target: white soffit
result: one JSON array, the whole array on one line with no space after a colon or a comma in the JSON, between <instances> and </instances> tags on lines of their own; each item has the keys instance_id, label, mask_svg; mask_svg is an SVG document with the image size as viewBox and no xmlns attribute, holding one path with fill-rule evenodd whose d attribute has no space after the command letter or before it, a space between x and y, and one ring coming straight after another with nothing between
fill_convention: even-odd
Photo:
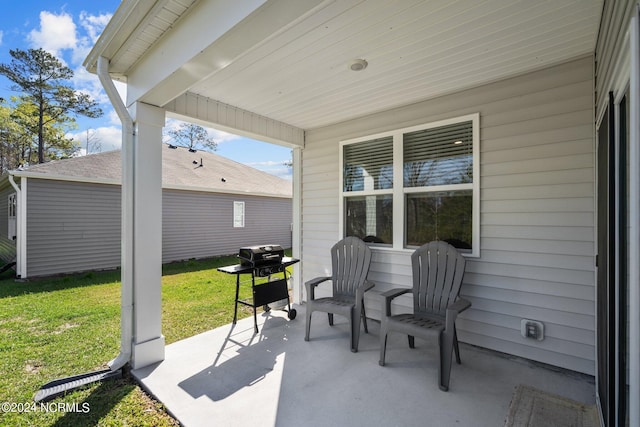
<instances>
[{"instance_id":1,"label":"white soffit","mask_svg":"<svg viewBox=\"0 0 640 427\"><path fill-rule=\"evenodd\" d=\"M191 88L190 92L217 100L304 129L314 128L461 90L565 61L594 52L602 5L602 0L514 1L510 0L414 1L367 0L334 2L299 21L285 32L274 36ZM349 70L348 64L358 57L369 62L367 68L359 72Z\"/></svg>"},{"instance_id":2,"label":"white soffit","mask_svg":"<svg viewBox=\"0 0 640 427\"><path fill-rule=\"evenodd\" d=\"M524 1L502 0L395 0L342 0L323 2L292 22L283 22L280 29L243 50L221 67L212 67L211 74L180 86L175 76L171 84L176 97L188 92L303 129L311 129L435 97L542 68L593 53L598 32L603 0L542 0ZM171 36L172 21L187 26L191 15L178 16L189 8L191 0L164 0L156 2L156 10L172 9L175 13L164 13L172 19L153 20L150 14L144 27L137 28L111 61L116 70L124 74L141 62L146 50L157 41ZM365 59L368 64L364 71L350 71L349 64L356 59ZM265 5L283 5L304 0L268 0ZM245 33L252 27L240 25L232 38ZM254 12L252 19L259 19L264 7ZM210 42L224 43L224 37Z\"/></svg>"}]
</instances>

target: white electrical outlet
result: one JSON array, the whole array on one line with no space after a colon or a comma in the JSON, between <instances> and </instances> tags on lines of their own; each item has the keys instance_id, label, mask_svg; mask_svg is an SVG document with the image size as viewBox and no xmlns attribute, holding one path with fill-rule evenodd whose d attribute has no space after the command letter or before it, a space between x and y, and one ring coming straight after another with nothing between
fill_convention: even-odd
<instances>
[{"instance_id":1,"label":"white electrical outlet","mask_svg":"<svg viewBox=\"0 0 640 427\"><path fill-rule=\"evenodd\" d=\"M542 322L533 320L525 319L521 319L521 335L526 338L535 339L541 342L544 338L544 325Z\"/></svg>"}]
</instances>

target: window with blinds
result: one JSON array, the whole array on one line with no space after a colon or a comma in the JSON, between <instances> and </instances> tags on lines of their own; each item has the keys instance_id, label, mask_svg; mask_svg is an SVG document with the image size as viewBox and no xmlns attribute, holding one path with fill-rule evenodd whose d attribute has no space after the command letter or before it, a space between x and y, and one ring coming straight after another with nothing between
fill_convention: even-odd
<instances>
[{"instance_id":1,"label":"window with blinds","mask_svg":"<svg viewBox=\"0 0 640 427\"><path fill-rule=\"evenodd\" d=\"M455 246L462 252L479 257L479 114L466 116L389 132L374 137L342 142L341 220L340 227L343 236L357 236L370 243L389 246L399 249L416 247L434 240L444 240Z\"/></svg>"},{"instance_id":2,"label":"window with blinds","mask_svg":"<svg viewBox=\"0 0 640 427\"><path fill-rule=\"evenodd\" d=\"M471 121L415 131L403 135L403 152L404 168L403 175L405 187L417 187L469 183L473 181L473 127Z\"/></svg>"},{"instance_id":3,"label":"window with blinds","mask_svg":"<svg viewBox=\"0 0 640 427\"><path fill-rule=\"evenodd\" d=\"M345 145L343 156L343 191L355 191L389 189L393 187L393 137L385 137L355 144Z\"/></svg>"},{"instance_id":4,"label":"window with blinds","mask_svg":"<svg viewBox=\"0 0 640 427\"><path fill-rule=\"evenodd\" d=\"M379 138L373 139L343 146L343 205L345 232L345 236L357 236L364 240L381 244L392 244L393 212L393 135Z\"/></svg>"}]
</instances>

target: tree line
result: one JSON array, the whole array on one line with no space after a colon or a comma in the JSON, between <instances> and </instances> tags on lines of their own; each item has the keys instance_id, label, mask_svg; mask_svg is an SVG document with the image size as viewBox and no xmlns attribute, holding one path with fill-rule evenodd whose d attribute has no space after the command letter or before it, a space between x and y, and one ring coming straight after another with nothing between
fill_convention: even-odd
<instances>
[{"instance_id":1,"label":"tree line","mask_svg":"<svg viewBox=\"0 0 640 427\"><path fill-rule=\"evenodd\" d=\"M102 116L103 112L96 102L87 94L74 89L70 83L74 74L72 70L61 62L58 58L42 49L10 50L11 62L0 64L0 73L12 82L11 90L16 94L8 99L0 98L0 173L24 166L73 156L80 148L79 143L66 136L69 131L77 128L76 116L95 118Z\"/></svg>"}]
</instances>

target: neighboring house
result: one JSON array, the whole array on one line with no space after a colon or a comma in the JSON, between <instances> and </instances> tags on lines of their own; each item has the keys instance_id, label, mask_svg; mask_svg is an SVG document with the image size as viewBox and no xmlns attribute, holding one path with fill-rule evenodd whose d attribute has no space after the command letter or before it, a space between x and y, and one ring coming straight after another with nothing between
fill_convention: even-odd
<instances>
[{"instance_id":1,"label":"neighboring house","mask_svg":"<svg viewBox=\"0 0 640 427\"><path fill-rule=\"evenodd\" d=\"M99 76L123 122L138 125L138 132L124 135L124 146L143 146L152 154L166 114L293 148L293 254L302 260L295 268L295 301L304 302L301 282L328 273L330 246L347 234L370 238L373 256L369 277L377 286L366 298L367 314L379 317L379 291L411 284L410 253L430 236L455 240L469 257L461 294L474 305L460 317L457 332L461 341L596 376L599 409L605 425L640 425L640 215L640 42L637 0L472 1L344 1L124 0L85 61L85 67ZM164 359L161 318L144 316L161 305L157 278L132 278L124 284L146 298L134 302L133 331L125 330L122 357L136 368ZM153 268L162 260L141 256L154 247L153 234L130 235L129 243L139 250L127 260L138 269ZM153 186L157 164L143 163L127 153L135 179ZM522 337L522 319L544 322L544 340ZM124 106L109 78L126 81L128 90ZM160 197L132 198L128 209L142 209ZM133 229L148 226L129 216ZM441 163L426 174L435 159Z\"/></svg>"},{"instance_id":2,"label":"neighboring house","mask_svg":"<svg viewBox=\"0 0 640 427\"><path fill-rule=\"evenodd\" d=\"M63 273L115 268L121 264L121 151L113 151L81 157L50 162L11 172L0 181L0 238L0 249L8 261L18 247L16 271L17 276L23 278ZM187 149L162 144L163 169L162 210L162 261L166 262L236 253L241 246L270 243L291 247L291 182L205 151L191 152ZM13 179L19 191L10 183Z\"/></svg>"}]
</instances>

